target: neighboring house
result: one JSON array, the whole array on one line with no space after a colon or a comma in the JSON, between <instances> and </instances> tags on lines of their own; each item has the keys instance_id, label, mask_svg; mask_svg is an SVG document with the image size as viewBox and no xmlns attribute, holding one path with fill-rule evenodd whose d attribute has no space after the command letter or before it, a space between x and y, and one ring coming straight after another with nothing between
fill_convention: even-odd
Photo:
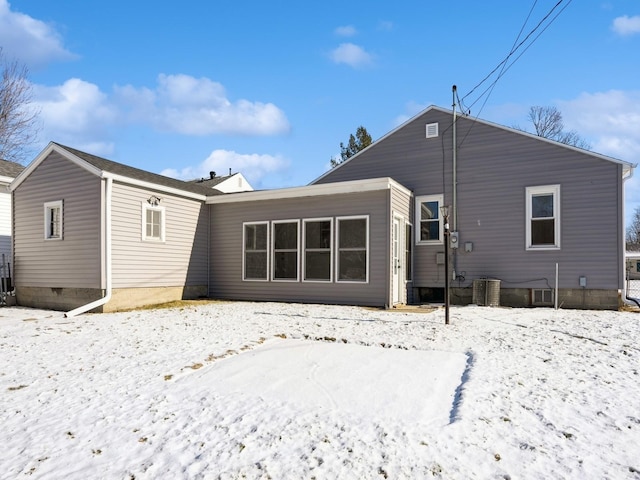
<instances>
[{"instance_id":1,"label":"neighboring house","mask_svg":"<svg viewBox=\"0 0 640 480\"><path fill-rule=\"evenodd\" d=\"M240 172L232 173L230 168L229 175L225 176L217 176L215 171L210 171L210 178L203 178L191 181L217 190L222 193L232 193L248 191L253 191L253 188L246 179Z\"/></svg>"},{"instance_id":2,"label":"neighboring house","mask_svg":"<svg viewBox=\"0 0 640 480\"><path fill-rule=\"evenodd\" d=\"M640 251L626 251L626 274L628 280L640 280ZM636 288L636 290L636 296L638 293Z\"/></svg>"},{"instance_id":3,"label":"neighboring house","mask_svg":"<svg viewBox=\"0 0 640 480\"><path fill-rule=\"evenodd\" d=\"M10 278L9 271L12 266L11 247L11 232L12 218L11 195L9 188L10 183L21 173L24 168L21 164L4 160L0 160L0 277L5 278ZM8 282L4 287L9 287Z\"/></svg>"},{"instance_id":4,"label":"neighboring house","mask_svg":"<svg viewBox=\"0 0 640 480\"><path fill-rule=\"evenodd\" d=\"M263 300L385 306L398 304L442 301L444 293L444 222L439 207L451 205L449 223L457 240L450 250L452 303L465 304L474 301L475 288L488 278L500 285L500 304L516 306L553 305L557 274L558 304L565 307L617 309L624 285L623 189L635 165L480 120L458 116L454 126L452 113L432 106L305 187L220 194L202 182L182 182L121 165L52 142L14 182L16 291L19 304L51 308L106 311L170 299L203 296L224 299Z\"/></svg>"}]
</instances>

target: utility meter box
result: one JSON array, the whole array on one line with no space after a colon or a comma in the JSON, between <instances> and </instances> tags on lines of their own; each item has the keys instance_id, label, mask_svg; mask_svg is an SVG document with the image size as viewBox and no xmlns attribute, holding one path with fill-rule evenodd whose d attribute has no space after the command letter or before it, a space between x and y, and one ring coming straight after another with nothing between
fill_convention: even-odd
<instances>
[{"instance_id":1,"label":"utility meter box","mask_svg":"<svg viewBox=\"0 0 640 480\"><path fill-rule=\"evenodd\" d=\"M450 246L453 250L459 247L459 232L455 231L457 232L451 232L450 235Z\"/></svg>"}]
</instances>

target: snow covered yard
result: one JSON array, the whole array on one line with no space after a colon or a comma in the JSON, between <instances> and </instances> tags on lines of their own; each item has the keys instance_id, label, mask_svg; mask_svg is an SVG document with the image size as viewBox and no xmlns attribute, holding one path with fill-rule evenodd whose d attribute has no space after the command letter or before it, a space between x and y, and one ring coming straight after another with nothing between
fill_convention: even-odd
<instances>
[{"instance_id":1,"label":"snow covered yard","mask_svg":"<svg viewBox=\"0 0 640 480\"><path fill-rule=\"evenodd\" d=\"M86 479L280 478L435 478L458 479L640 478L640 317L637 313L476 307L453 307L450 326L444 326L444 311L413 313L332 306L234 302L66 318L58 312L16 308L0 309L0 478Z\"/></svg>"}]
</instances>

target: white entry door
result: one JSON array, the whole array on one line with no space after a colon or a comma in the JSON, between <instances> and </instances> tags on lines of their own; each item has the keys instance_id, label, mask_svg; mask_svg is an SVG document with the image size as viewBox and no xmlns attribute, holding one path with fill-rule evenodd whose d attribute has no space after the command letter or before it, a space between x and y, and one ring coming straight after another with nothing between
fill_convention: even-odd
<instances>
[{"instance_id":1,"label":"white entry door","mask_svg":"<svg viewBox=\"0 0 640 480\"><path fill-rule=\"evenodd\" d=\"M400 253L401 238L400 219L394 217L393 221L392 238L392 288L393 304L396 304L400 302L401 294L400 296L401 288L401 251Z\"/></svg>"}]
</instances>

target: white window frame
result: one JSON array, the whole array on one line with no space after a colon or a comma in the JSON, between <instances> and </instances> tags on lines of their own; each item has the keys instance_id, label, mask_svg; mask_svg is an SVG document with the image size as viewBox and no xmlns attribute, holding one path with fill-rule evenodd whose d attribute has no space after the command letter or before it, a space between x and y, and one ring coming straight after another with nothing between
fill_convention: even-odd
<instances>
[{"instance_id":1,"label":"white window frame","mask_svg":"<svg viewBox=\"0 0 640 480\"><path fill-rule=\"evenodd\" d=\"M439 208L444 204L444 195L440 194L438 195L427 195L417 196L415 199L415 221L414 225L416 245L442 245L444 236L444 221ZM421 240L421 204L427 202L432 202L437 200L438 204L437 212L439 225L439 238L436 240Z\"/></svg>"},{"instance_id":2,"label":"white window frame","mask_svg":"<svg viewBox=\"0 0 640 480\"><path fill-rule=\"evenodd\" d=\"M143 202L142 207L142 237L141 235L142 241L161 243L165 243L165 224L166 222L165 207L161 206L150 205ZM156 211L160 213L160 237L148 236L147 233L147 211Z\"/></svg>"},{"instance_id":3,"label":"white window frame","mask_svg":"<svg viewBox=\"0 0 640 480\"><path fill-rule=\"evenodd\" d=\"M63 240L63 224L64 226L63 217L64 212L63 209L63 201L61 200L44 203L44 239L50 241L58 241ZM59 209L58 226L58 235L54 236L51 227L52 222L51 219L52 212Z\"/></svg>"},{"instance_id":4,"label":"white window frame","mask_svg":"<svg viewBox=\"0 0 640 480\"><path fill-rule=\"evenodd\" d=\"M525 246L526 250L560 250L560 229L561 225L560 218L560 184L552 185L526 187L526 231ZM554 245L532 245L532 231L531 227L532 217L532 198L536 195L553 195L553 216L551 217L554 221Z\"/></svg>"},{"instance_id":5,"label":"white window frame","mask_svg":"<svg viewBox=\"0 0 640 480\"><path fill-rule=\"evenodd\" d=\"M335 277L337 283L347 283L368 284L369 282L370 266L370 260L371 256L370 249L370 224L369 215L356 215L354 216L340 216L335 218L335 266ZM358 220L361 219L366 219L366 242L365 251L366 255L365 276L365 280L340 280L340 253L342 249L340 247L340 222L343 220Z\"/></svg>"},{"instance_id":6,"label":"white window frame","mask_svg":"<svg viewBox=\"0 0 640 480\"><path fill-rule=\"evenodd\" d=\"M270 261L270 257L269 253L270 247L270 230L268 221L258 221L256 222L243 222L242 227L242 280L252 282L265 282L269 281ZM266 258L266 266L264 278L246 278L246 227L253 225L266 225L266 241L264 253ZM251 250L254 252L260 252L263 250Z\"/></svg>"},{"instance_id":7,"label":"white window frame","mask_svg":"<svg viewBox=\"0 0 640 480\"><path fill-rule=\"evenodd\" d=\"M287 220L279 220L271 222L271 242L270 246L271 266L271 280L275 282L298 282L300 278L300 247L301 243L300 232L300 219L289 219ZM276 225L283 224L296 224L297 239L295 252L296 252L296 278L276 278L275 273L276 262L274 258L276 254L275 243L275 231ZM291 253L294 249L281 249L280 251Z\"/></svg>"},{"instance_id":8,"label":"white window frame","mask_svg":"<svg viewBox=\"0 0 640 480\"><path fill-rule=\"evenodd\" d=\"M301 241L302 248L301 249L301 255L302 259L301 263L302 271L302 281L308 283L329 283L333 282L334 272L334 222L332 217L327 217L323 218L317 218L303 219L303 225ZM308 223L313 223L315 222L329 222L331 231L329 246L329 264L330 272L329 279L306 279L306 253L309 251L314 252L323 252L328 249L307 248L306 241L306 228Z\"/></svg>"}]
</instances>

